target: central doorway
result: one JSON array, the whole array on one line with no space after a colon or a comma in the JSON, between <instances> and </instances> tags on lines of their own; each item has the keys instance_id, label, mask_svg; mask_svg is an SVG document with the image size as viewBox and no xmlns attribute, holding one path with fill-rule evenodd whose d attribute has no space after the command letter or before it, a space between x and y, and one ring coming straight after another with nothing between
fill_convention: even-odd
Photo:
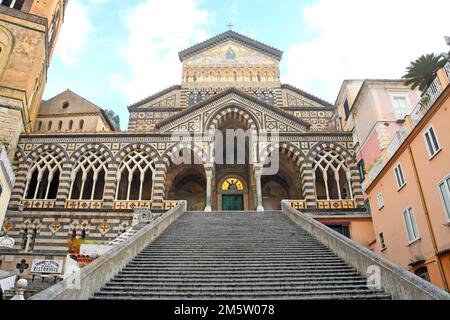
<instances>
[{"instance_id":1,"label":"central doorway","mask_svg":"<svg viewBox=\"0 0 450 320\"><path fill-rule=\"evenodd\" d=\"M222 195L222 207L223 211L243 211L244 209L244 196L242 195Z\"/></svg>"}]
</instances>

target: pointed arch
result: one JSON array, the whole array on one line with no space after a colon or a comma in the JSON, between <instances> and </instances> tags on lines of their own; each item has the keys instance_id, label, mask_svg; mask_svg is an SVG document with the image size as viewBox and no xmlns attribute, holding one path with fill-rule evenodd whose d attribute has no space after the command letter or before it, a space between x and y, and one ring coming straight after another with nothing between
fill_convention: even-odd
<instances>
[{"instance_id":1,"label":"pointed arch","mask_svg":"<svg viewBox=\"0 0 450 320\"><path fill-rule=\"evenodd\" d=\"M254 129L259 132L262 126L257 119L257 117L248 110L236 105L230 106L229 105L221 108L211 115L207 121L205 126L206 130L211 129L218 129L223 122L229 119L236 119L242 122L246 125L248 129Z\"/></svg>"},{"instance_id":2,"label":"pointed arch","mask_svg":"<svg viewBox=\"0 0 450 320\"><path fill-rule=\"evenodd\" d=\"M104 196L105 183L108 170L108 166L111 161L111 154L104 146L98 145L85 145L72 154L71 160L73 164L71 179L70 199L75 200L102 200Z\"/></svg>"},{"instance_id":3,"label":"pointed arch","mask_svg":"<svg viewBox=\"0 0 450 320\"><path fill-rule=\"evenodd\" d=\"M351 153L345 148L335 143L321 143L313 147L308 154L308 159L311 165L311 172L314 185L315 194L317 200L354 200L360 188L359 183L354 175L355 165L355 160Z\"/></svg>"}]
</instances>

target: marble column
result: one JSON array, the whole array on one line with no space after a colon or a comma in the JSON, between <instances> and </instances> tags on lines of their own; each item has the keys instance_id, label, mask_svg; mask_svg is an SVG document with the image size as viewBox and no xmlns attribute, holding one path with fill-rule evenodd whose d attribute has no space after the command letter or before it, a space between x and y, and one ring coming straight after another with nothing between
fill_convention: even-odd
<instances>
[{"instance_id":1,"label":"marble column","mask_svg":"<svg viewBox=\"0 0 450 320\"><path fill-rule=\"evenodd\" d=\"M264 209L262 199L262 190L261 183L262 169L262 165L258 164L255 164L254 168L255 172L256 187L257 201L257 211L260 212L264 211Z\"/></svg>"},{"instance_id":2,"label":"marble column","mask_svg":"<svg viewBox=\"0 0 450 320\"><path fill-rule=\"evenodd\" d=\"M207 181L206 184L206 205L205 212L212 212L211 200L212 196L211 191L212 193L212 188L213 168L213 164L205 164L205 169Z\"/></svg>"}]
</instances>

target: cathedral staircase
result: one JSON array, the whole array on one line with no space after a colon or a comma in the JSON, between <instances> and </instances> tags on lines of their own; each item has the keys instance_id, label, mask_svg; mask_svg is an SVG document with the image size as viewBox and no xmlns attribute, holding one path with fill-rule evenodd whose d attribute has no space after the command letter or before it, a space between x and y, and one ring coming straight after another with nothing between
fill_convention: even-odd
<instances>
[{"instance_id":1,"label":"cathedral staircase","mask_svg":"<svg viewBox=\"0 0 450 320\"><path fill-rule=\"evenodd\" d=\"M177 220L158 238L139 254L115 277L108 282L91 298L95 300L166 299L391 299L390 295L378 290L372 290L367 287L367 280L313 237L288 219L285 215L277 211L260 213L252 212L185 213Z\"/></svg>"}]
</instances>

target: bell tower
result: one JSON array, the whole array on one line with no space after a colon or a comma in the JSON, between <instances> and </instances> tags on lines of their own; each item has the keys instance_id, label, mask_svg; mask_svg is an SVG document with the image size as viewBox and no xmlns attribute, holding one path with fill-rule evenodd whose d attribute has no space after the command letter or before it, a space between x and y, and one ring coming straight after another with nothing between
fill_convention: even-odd
<instances>
[{"instance_id":1,"label":"bell tower","mask_svg":"<svg viewBox=\"0 0 450 320\"><path fill-rule=\"evenodd\" d=\"M47 78L47 72L61 26L63 22L65 10L68 0L0 0L0 143L7 146L11 159L21 132L32 132Z\"/></svg>"}]
</instances>

